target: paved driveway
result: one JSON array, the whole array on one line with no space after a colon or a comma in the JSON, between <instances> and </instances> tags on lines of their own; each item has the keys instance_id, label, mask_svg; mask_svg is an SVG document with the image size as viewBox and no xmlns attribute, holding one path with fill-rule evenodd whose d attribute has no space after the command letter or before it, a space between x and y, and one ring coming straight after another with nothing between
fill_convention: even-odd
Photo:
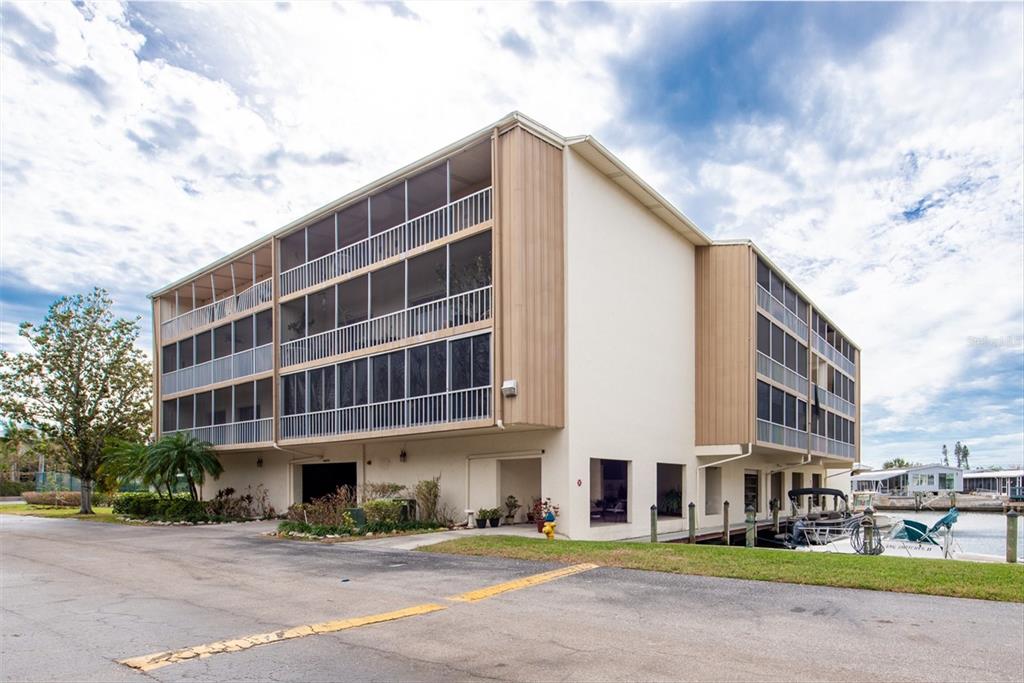
<instances>
[{"instance_id":1,"label":"paved driveway","mask_svg":"<svg viewBox=\"0 0 1024 683\"><path fill-rule=\"evenodd\" d=\"M358 543L327 545L269 540L260 535L270 524L148 528L5 516L0 519L2 646L0 670L3 680L445 680L507 679L512 680L1022 680L1024 673L1024 606L998 603L604 569L594 569L468 602L449 600L451 596L552 570L556 565L428 554ZM400 619L282 641L169 665L143 673L119 664L117 660L323 622L379 614L421 605L436 605L436 610Z\"/></svg>"}]
</instances>

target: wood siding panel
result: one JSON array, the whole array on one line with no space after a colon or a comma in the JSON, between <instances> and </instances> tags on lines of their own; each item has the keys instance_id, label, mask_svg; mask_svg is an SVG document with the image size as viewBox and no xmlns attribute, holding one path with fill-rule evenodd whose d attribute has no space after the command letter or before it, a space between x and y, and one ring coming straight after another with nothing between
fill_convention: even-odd
<instances>
[{"instance_id":1,"label":"wood siding panel","mask_svg":"<svg viewBox=\"0 0 1024 683\"><path fill-rule=\"evenodd\" d=\"M753 368L754 333L753 326L753 254L747 245L722 245L696 248L696 441L698 445L737 444L753 442L754 397Z\"/></svg>"},{"instance_id":2,"label":"wood siding panel","mask_svg":"<svg viewBox=\"0 0 1024 683\"><path fill-rule=\"evenodd\" d=\"M495 395L501 403L500 415L506 425L564 426L564 345L565 335L563 158L561 150L517 127L499 135L497 143L497 216L495 230L496 250L500 261L496 283L498 334L495 343L501 345L495 377ZM503 379L517 379L518 397L501 398L500 389Z\"/></svg>"}]
</instances>

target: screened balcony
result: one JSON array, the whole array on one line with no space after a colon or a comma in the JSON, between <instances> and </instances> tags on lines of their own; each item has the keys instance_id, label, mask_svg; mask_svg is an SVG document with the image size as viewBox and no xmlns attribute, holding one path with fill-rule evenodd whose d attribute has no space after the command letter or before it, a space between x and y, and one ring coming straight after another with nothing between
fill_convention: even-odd
<instances>
[{"instance_id":1,"label":"screened balcony","mask_svg":"<svg viewBox=\"0 0 1024 683\"><path fill-rule=\"evenodd\" d=\"M272 331L272 311L266 310L192 337L188 337L163 347L161 361L161 394L165 395L202 387L271 370L273 366Z\"/></svg>"},{"instance_id":2,"label":"screened balcony","mask_svg":"<svg viewBox=\"0 0 1024 683\"><path fill-rule=\"evenodd\" d=\"M855 364L831 345L815 331L812 335L812 342L814 350L829 360L842 370L851 376L855 376Z\"/></svg>"},{"instance_id":3,"label":"screened balcony","mask_svg":"<svg viewBox=\"0 0 1024 683\"><path fill-rule=\"evenodd\" d=\"M224 319L240 312L253 309L273 301L271 252L269 244L190 282L159 298L161 320L160 337L165 340L179 337L188 332Z\"/></svg>"},{"instance_id":4,"label":"screened balcony","mask_svg":"<svg viewBox=\"0 0 1024 683\"><path fill-rule=\"evenodd\" d=\"M485 231L380 270L364 275L281 305L282 319L281 366L285 367L360 350L429 333L487 320L492 317L491 256L491 231Z\"/></svg>"},{"instance_id":5,"label":"screened balcony","mask_svg":"<svg viewBox=\"0 0 1024 683\"><path fill-rule=\"evenodd\" d=\"M757 440L762 442L773 443L791 448L806 449L808 444L808 433L797 429L759 419L757 419Z\"/></svg>"},{"instance_id":6,"label":"screened balcony","mask_svg":"<svg viewBox=\"0 0 1024 683\"><path fill-rule=\"evenodd\" d=\"M486 141L468 149L437 165L341 210L281 239L281 295L285 296L406 252L491 219L492 205L490 142Z\"/></svg>"},{"instance_id":7,"label":"screened balcony","mask_svg":"<svg viewBox=\"0 0 1024 683\"><path fill-rule=\"evenodd\" d=\"M214 445L234 445L269 442L273 440L272 393L272 380L268 378L252 382L246 382L202 393L162 401L161 434L188 433L196 438Z\"/></svg>"},{"instance_id":8,"label":"screened balcony","mask_svg":"<svg viewBox=\"0 0 1024 683\"><path fill-rule=\"evenodd\" d=\"M493 393L491 375L491 334L485 333L426 344L288 375L282 376L282 398L281 439L291 439L379 431L490 419L493 414Z\"/></svg>"}]
</instances>

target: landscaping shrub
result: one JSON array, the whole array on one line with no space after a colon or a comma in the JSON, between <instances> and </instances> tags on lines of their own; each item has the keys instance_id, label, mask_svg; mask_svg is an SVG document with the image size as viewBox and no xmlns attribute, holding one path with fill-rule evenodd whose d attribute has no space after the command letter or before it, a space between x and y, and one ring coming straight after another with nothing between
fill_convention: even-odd
<instances>
[{"instance_id":1,"label":"landscaping shrub","mask_svg":"<svg viewBox=\"0 0 1024 683\"><path fill-rule=\"evenodd\" d=\"M24 492L34 490L34 484L31 482L18 482L7 480L2 480L0 483L0 496L6 497L11 496L19 496Z\"/></svg>"},{"instance_id":2,"label":"landscaping shrub","mask_svg":"<svg viewBox=\"0 0 1024 683\"><path fill-rule=\"evenodd\" d=\"M303 503L292 505L286 515L288 519L314 525L323 525L336 527L344 525L346 513L352 516L352 510L355 506L356 502L355 492L349 487L339 487L335 493L314 500L309 503Z\"/></svg>"},{"instance_id":3,"label":"landscaping shrub","mask_svg":"<svg viewBox=\"0 0 1024 683\"><path fill-rule=\"evenodd\" d=\"M25 491L21 495L27 504L53 506L57 505L64 506L80 506L81 502L81 496L80 492L66 491L47 491L43 492Z\"/></svg>"},{"instance_id":4,"label":"landscaping shrub","mask_svg":"<svg viewBox=\"0 0 1024 683\"><path fill-rule=\"evenodd\" d=\"M153 516L163 521L188 521L193 522L206 520L208 516L202 502L193 500L189 497L175 497L169 500L163 499L158 502Z\"/></svg>"},{"instance_id":5,"label":"landscaping shrub","mask_svg":"<svg viewBox=\"0 0 1024 683\"><path fill-rule=\"evenodd\" d=\"M235 496L235 489L231 488L221 489L212 500L205 502L205 509L208 514L215 517L231 519L266 519L274 517L276 513L269 501L269 496L265 488L260 484L255 487L249 486L245 494Z\"/></svg>"},{"instance_id":6,"label":"landscaping shrub","mask_svg":"<svg viewBox=\"0 0 1024 683\"><path fill-rule=\"evenodd\" d=\"M153 516L157 514L157 506L162 499L156 494L151 492L126 492L114 496L112 503L113 514L144 518Z\"/></svg>"},{"instance_id":7,"label":"landscaping shrub","mask_svg":"<svg viewBox=\"0 0 1024 683\"><path fill-rule=\"evenodd\" d=\"M415 488L415 497L420 518L424 520L434 522L438 521L438 511L440 499L440 490L439 485L440 475L430 479L422 480L418 482Z\"/></svg>"},{"instance_id":8,"label":"landscaping shrub","mask_svg":"<svg viewBox=\"0 0 1024 683\"><path fill-rule=\"evenodd\" d=\"M406 491L405 486L391 482L366 482L363 487L363 497L364 501L395 498Z\"/></svg>"},{"instance_id":9,"label":"landscaping shrub","mask_svg":"<svg viewBox=\"0 0 1024 683\"><path fill-rule=\"evenodd\" d=\"M363 505L366 517L367 527L374 524L383 523L398 524L401 519L402 513L405 506L404 502L400 500L386 499L367 500Z\"/></svg>"},{"instance_id":10,"label":"landscaping shrub","mask_svg":"<svg viewBox=\"0 0 1024 683\"><path fill-rule=\"evenodd\" d=\"M356 527L351 515L344 514L342 518L342 524L338 526L323 524L310 524L303 521L291 520L285 520L278 524L278 533L286 533L290 532L308 534L321 537L332 535L359 535L362 531Z\"/></svg>"},{"instance_id":11,"label":"landscaping shrub","mask_svg":"<svg viewBox=\"0 0 1024 683\"><path fill-rule=\"evenodd\" d=\"M390 521L368 522L361 530L365 533L372 533L377 534L401 531L426 530L444 528L441 524L427 520L407 520L403 521Z\"/></svg>"}]
</instances>

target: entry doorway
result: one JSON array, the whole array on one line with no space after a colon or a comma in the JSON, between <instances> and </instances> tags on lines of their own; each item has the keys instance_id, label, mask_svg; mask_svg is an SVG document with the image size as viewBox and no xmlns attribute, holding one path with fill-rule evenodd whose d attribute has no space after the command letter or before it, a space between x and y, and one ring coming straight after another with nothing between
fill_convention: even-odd
<instances>
[{"instance_id":1,"label":"entry doorway","mask_svg":"<svg viewBox=\"0 0 1024 683\"><path fill-rule=\"evenodd\" d=\"M503 459L498 461L498 478L499 486L497 506L501 513L505 523L517 523L527 521L527 515L532 513L533 503L541 499L542 483L542 462L540 457L527 458ZM514 505L519 505L510 518L508 504L511 496L515 498Z\"/></svg>"},{"instance_id":2,"label":"entry doorway","mask_svg":"<svg viewBox=\"0 0 1024 683\"><path fill-rule=\"evenodd\" d=\"M684 466L680 464L664 463L657 463L656 475L657 479L657 512L659 517L682 517L685 506Z\"/></svg>"},{"instance_id":3,"label":"entry doorway","mask_svg":"<svg viewBox=\"0 0 1024 683\"><path fill-rule=\"evenodd\" d=\"M301 473L302 479L302 503L309 503L314 499L319 498L335 493L339 487L346 486L350 487L354 490L357 485L357 462L343 462L341 463L325 463L303 464Z\"/></svg>"}]
</instances>

